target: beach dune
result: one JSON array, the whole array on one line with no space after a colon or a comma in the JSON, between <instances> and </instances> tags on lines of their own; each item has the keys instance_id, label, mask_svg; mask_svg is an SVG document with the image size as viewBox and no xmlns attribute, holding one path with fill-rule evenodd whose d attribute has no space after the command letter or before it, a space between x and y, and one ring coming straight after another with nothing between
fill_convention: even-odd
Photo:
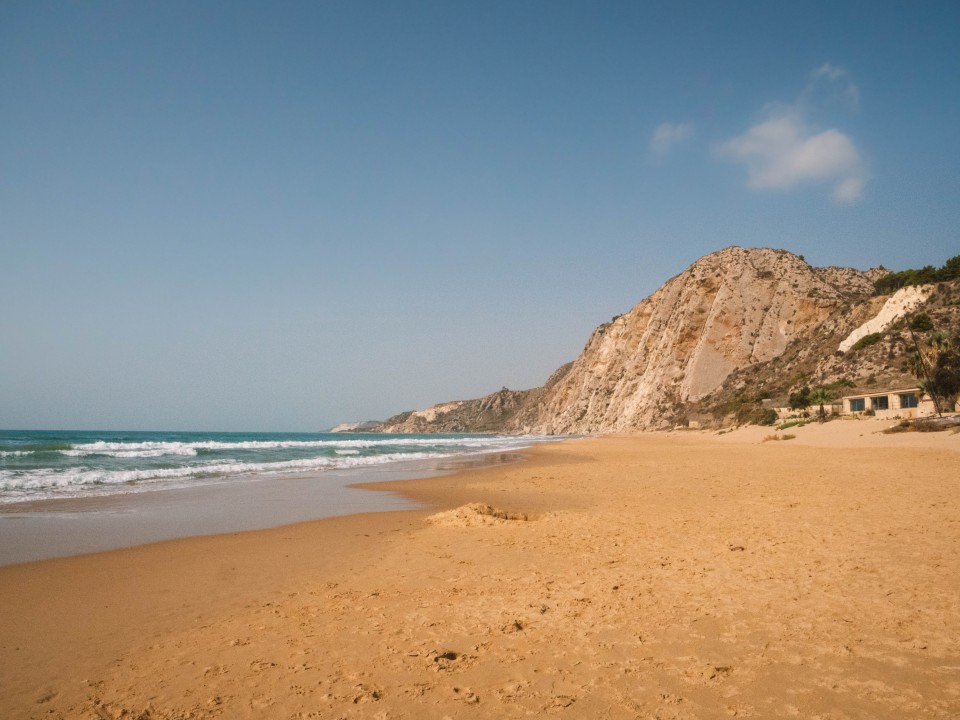
<instances>
[{"instance_id":1,"label":"beach dune","mask_svg":"<svg viewBox=\"0 0 960 720\"><path fill-rule=\"evenodd\" d=\"M533 448L524 462L386 485L428 504L430 509L336 518L262 531L180 540L104 553L0 568L0 716L7 718L447 718L594 717L623 718L956 718L960 708L960 434L879 435L877 421L839 422L790 430L794 439L763 442L772 431L751 429L728 434L672 433L576 440Z\"/></svg>"}]
</instances>

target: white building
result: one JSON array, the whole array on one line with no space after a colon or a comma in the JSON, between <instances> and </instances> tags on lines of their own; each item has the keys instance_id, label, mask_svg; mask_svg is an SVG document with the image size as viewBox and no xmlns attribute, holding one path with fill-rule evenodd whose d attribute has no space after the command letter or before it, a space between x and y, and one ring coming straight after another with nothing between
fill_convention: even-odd
<instances>
[{"instance_id":1,"label":"white building","mask_svg":"<svg viewBox=\"0 0 960 720\"><path fill-rule=\"evenodd\" d=\"M842 398L842 414L857 414L873 411L877 417L890 419L897 418L907 419L932 416L936 414L936 409L932 399L917 387L907 388L846 396Z\"/></svg>"}]
</instances>

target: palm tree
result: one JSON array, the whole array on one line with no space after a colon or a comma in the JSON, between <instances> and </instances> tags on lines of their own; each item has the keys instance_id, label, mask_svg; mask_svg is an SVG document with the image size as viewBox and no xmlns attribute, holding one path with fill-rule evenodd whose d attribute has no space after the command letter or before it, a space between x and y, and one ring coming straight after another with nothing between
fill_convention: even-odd
<instances>
[{"instance_id":1,"label":"palm tree","mask_svg":"<svg viewBox=\"0 0 960 720\"><path fill-rule=\"evenodd\" d=\"M831 391L821 385L811 391L809 397L810 404L816 404L819 406L818 413L818 422L822 423L826 421L827 417L824 405L832 401L833 397Z\"/></svg>"}]
</instances>

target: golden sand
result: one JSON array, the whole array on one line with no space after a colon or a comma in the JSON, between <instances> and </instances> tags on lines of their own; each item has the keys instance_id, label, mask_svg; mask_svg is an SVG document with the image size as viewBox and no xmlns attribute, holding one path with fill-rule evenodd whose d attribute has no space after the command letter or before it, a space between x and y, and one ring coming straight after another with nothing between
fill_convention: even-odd
<instances>
[{"instance_id":1,"label":"golden sand","mask_svg":"<svg viewBox=\"0 0 960 720\"><path fill-rule=\"evenodd\" d=\"M878 435L879 422L839 422L784 431L794 439L764 442L771 430L749 429L730 434L676 433L578 440L534 448L526 462L390 486L434 505L428 511L385 513L317 521L273 530L182 540L106 553L0 568L0 718L511 718L515 717L698 718L960 718L960 434Z\"/></svg>"}]
</instances>

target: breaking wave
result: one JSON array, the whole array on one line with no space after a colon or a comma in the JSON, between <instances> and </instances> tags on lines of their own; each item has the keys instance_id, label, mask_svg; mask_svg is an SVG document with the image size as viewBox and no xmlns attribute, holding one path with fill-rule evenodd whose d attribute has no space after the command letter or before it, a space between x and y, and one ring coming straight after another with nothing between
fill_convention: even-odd
<instances>
[{"instance_id":1,"label":"breaking wave","mask_svg":"<svg viewBox=\"0 0 960 720\"><path fill-rule=\"evenodd\" d=\"M289 474L381 466L412 460L439 459L471 454L509 451L526 447L545 438L530 436L420 435L398 436L317 434L309 437L302 434L168 433L0 433L0 504L55 497L103 494L228 481L238 476ZM55 439L35 439L31 435L55 435Z\"/></svg>"}]
</instances>

